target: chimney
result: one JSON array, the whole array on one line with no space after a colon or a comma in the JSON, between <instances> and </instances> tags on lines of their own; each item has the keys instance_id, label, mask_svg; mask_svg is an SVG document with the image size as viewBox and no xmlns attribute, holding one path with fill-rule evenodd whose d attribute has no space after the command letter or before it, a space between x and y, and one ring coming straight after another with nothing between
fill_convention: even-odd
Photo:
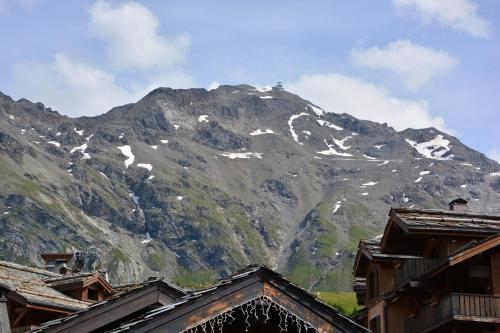
<instances>
[{"instance_id":1,"label":"chimney","mask_svg":"<svg viewBox=\"0 0 500 333\"><path fill-rule=\"evenodd\" d=\"M462 198L458 198L453 200L449 203L449 209L452 211L467 211L467 205L468 201Z\"/></svg>"}]
</instances>

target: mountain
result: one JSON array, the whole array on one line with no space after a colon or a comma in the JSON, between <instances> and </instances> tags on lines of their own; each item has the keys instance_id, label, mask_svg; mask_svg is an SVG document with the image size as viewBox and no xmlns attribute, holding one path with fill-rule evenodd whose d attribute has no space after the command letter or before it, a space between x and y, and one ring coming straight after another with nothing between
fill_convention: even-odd
<instances>
[{"instance_id":1,"label":"mountain","mask_svg":"<svg viewBox=\"0 0 500 333\"><path fill-rule=\"evenodd\" d=\"M277 269L305 287L316 290L349 289L353 252L359 240L381 233L391 206L445 208L449 200L459 196L470 200L471 209L486 212L500 211L500 165L464 145L456 138L433 128L396 131L387 125L357 119L347 114L328 113L312 103L281 89L241 85L220 87L214 90L196 89L176 90L165 88L156 89L136 103L117 107L98 117L69 118L36 103L23 99L16 101L0 93L0 220L0 258L26 264L41 265L39 253L97 248L102 269L106 269L115 283L161 274L181 284L194 284L230 273L250 263L264 264Z\"/></svg>"}]
</instances>

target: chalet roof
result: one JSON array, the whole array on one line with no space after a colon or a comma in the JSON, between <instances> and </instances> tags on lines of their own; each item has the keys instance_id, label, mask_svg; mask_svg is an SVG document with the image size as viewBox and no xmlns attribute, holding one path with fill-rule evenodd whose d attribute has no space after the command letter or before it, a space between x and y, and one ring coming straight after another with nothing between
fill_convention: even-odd
<instances>
[{"instance_id":1,"label":"chalet roof","mask_svg":"<svg viewBox=\"0 0 500 333\"><path fill-rule=\"evenodd\" d=\"M444 260L435 266L429 273L430 275L434 275L439 273L445 269L454 266L482 253L498 246L500 246L500 234L480 240L474 240L466 244L452 253Z\"/></svg>"},{"instance_id":2,"label":"chalet roof","mask_svg":"<svg viewBox=\"0 0 500 333\"><path fill-rule=\"evenodd\" d=\"M481 214L464 211L438 210L410 209L406 208L391 208L389 215L390 217L384 232L381 243L381 251L385 252L387 243L392 230L396 225L407 236L446 235L454 235L470 237L486 237L500 233L500 215L493 215Z\"/></svg>"},{"instance_id":3,"label":"chalet roof","mask_svg":"<svg viewBox=\"0 0 500 333\"><path fill-rule=\"evenodd\" d=\"M80 301L67 296L52 288L44 280L61 277L61 275L56 273L3 261L0 261L0 287L4 288L9 291L18 296L17 300L29 304L49 307L69 311L77 311L88 307L90 303Z\"/></svg>"},{"instance_id":4,"label":"chalet roof","mask_svg":"<svg viewBox=\"0 0 500 333\"><path fill-rule=\"evenodd\" d=\"M350 319L328 305L324 303L314 296L291 282L279 274L267 268L259 266L250 266L245 269L225 279L220 280L216 285L205 289L193 291L184 297L178 299L175 303L166 305L148 312L139 318L135 318L110 332L116 333L140 330L144 328L146 331L149 324L154 325L157 320L165 322L173 318L177 318L192 307L198 306L198 301L200 305L207 303L209 299L213 299L217 294L226 292L236 285L242 282L248 281L252 279L269 281L286 289L286 294L302 304L306 304L311 311L316 311L329 314L323 317L331 318L334 326L339 328L341 332L369 332L367 329L357 324ZM210 318L203 318L208 321Z\"/></svg>"},{"instance_id":5,"label":"chalet roof","mask_svg":"<svg viewBox=\"0 0 500 333\"><path fill-rule=\"evenodd\" d=\"M391 261L411 258L415 258L415 256L409 255L402 255L382 253L381 250L381 246L382 234L374 238L365 240L360 240L358 246L358 250L355 261L354 266L354 272L355 276L358 276L358 270L366 263L366 259L372 261Z\"/></svg>"},{"instance_id":6,"label":"chalet roof","mask_svg":"<svg viewBox=\"0 0 500 333\"><path fill-rule=\"evenodd\" d=\"M113 311L116 311L118 319L129 314L124 309L119 307L125 304L129 304L147 292L147 289L154 287L165 290L172 295L172 299L178 298L186 294L185 290L174 285L167 283L161 278L151 278L146 281L130 283L113 287L113 294L103 301L94 304L68 317L61 318L45 323L35 330L35 332L71 332L78 328L82 323L86 326L85 329L92 329L89 326L89 320L95 322L99 320L101 315L105 316L108 324L117 318L113 316ZM152 302L146 302L141 300L142 307L146 307L150 306ZM133 312L142 310L138 307L131 310ZM157 297L154 302L160 301Z\"/></svg>"},{"instance_id":7,"label":"chalet roof","mask_svg":"<svg viewBox=\"0 0 500 333\"><path fill-rule=\"evenodd\" d=\"M416 209L398 208L390 210L390 216L396 218L396 222L407 232L417 232L421 230L427 231L457 232L470 233L470 232L490 234L500 233L500 215L487 215L461 211L439 210L426 210Z\"/></svg>"},{"instance_id":8,"label":"chalet roof","mask_svg":"<svg viewBox=\"0 0 500 333\"><path fill-rule=\"evenodd\" d=\"M62 288L66 286L71 286L80 284L82 285L94 283L99 282L110 294L113 289L102 273L98 271L93 272L85 272L73 274L63 275L46 279L45 278L45 283L51 287L60 290L62 290L58 288Z\"/></svg>"}]
</instances>

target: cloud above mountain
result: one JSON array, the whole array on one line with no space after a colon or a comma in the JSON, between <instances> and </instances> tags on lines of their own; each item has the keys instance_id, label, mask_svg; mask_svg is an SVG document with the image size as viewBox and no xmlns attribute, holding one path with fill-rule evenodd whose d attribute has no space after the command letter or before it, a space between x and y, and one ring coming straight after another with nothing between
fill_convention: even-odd
<instances>
[{"instance_id":1,"label":"cloud above mountain","mask_svg":"<svg viewBox=\"0 0 500 333\"><path fill-rule=\"evenodd\" d=\"M302 75L299 80L286 84L286 89L316 104L329 112L346 113L358 118L382 123L386 122L397 130L403 130L407 128L419 128L434 127L444 131L450 132L442 118L433 116L429 113L427 100L412 100L404 99L393 96L388 88L345 75L336 73L328 73L324 74Z\"/></svg>"},{"instance_id":2,"label":"cloud above mountain","mask_svg":"<svg viewBox=\"0 0 500 333\"><path fill-rule=\"evenodd\" d=\"M149 9L138 3L130 2L115 4L105 1L96 1L89 10L89 26L93 35L105 42L105 50L112 68L104 69L64 52L55 53L52 61L27 61L19 62L13 66L14 83L26 96L35 101L41 101L63 113L72 116L91 116L101 114L116 106L136 101L152 90L160 86L166 86L176 88L187 88L195 85L192 78L182 65L191 40L185 34L171 38L158 34L159 20ZM121 74L128 71L133 71L133 81L119 80Z\"/></svg>"},{"instance_id":3,"label":"cloud above mountain","mask_svg":"<svg viewBox=\"0 0 500 333\"><path fill-rule=\"evenodd\" d=\"M392 0L392 2L397 8L414 10L425 22L436 21L443 25L459 31L463 31L474 37L481 38L490 38L492 34L489 23L478 15L478 5L472 1L468 0Z\"/></svg>"},{"instance_id":4,"label":"cloud above mountain","mask_svg":"<svg viewBox=\"0 0 500 333\"><path fill-rule=\"evenodd\" d=\"M416 44L408 40L397 40L384 47L373 47L362 49L354 49L351 53L351 60L356 65L376 70L386 70L393 73L402 81L405 86L415 92L436 76L450 71L459 61L446 52Z\"/></svg>"},{"instance_id":5,"label":"cloud above mountain","mask_svg":"<svg viewBox=\"0 0 500 333\"><path fill-rule=\"evenodd\" d=\"M171 38L159 34L159 20L147 7L135 2L128 2L116 4L106 1L97 1L90 7L90 27L95 36L105 41L107 53L110 63L121 68L148 69L155 67L183 65L186 53L190 45L190 38L184 33Z\"/></svg>"}]
</instances>

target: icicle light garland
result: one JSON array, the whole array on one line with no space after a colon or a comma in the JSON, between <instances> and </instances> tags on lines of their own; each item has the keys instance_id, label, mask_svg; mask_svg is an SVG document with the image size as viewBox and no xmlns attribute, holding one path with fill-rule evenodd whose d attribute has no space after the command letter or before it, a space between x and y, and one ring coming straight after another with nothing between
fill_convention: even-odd
<instances>
[{"instance_id":1,"label":"icicle light garland","mask_svg":"<svg viewBox=\"0 0 500 333\"><path fill-rule=\"evenodd\" d=\"M252 316L257 320L262 319L266 324L270 319L270 312L273 308L277 313L279 317L279 322L278 327L280 332L287 332L289 323L296 325L298 333L319 333L311 324L305 321L265 296L261 296L235 307L196 326L182 332L180 333L223 333L224 324L231 324L237 319L233 316L239 311L244 316L245 332L251 327L250 320Z\"/></svg>"}]
</instances>

